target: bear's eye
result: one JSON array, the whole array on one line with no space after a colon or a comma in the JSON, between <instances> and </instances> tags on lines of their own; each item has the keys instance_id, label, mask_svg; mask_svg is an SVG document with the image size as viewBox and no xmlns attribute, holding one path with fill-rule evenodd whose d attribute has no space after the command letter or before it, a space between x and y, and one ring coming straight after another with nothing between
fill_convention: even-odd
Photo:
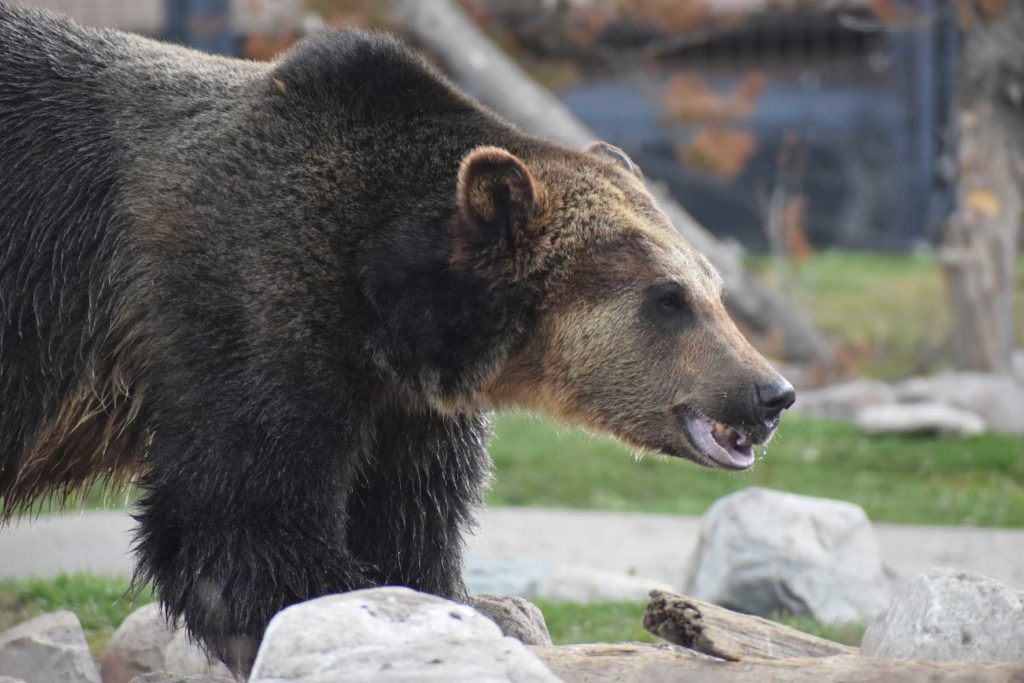
<instances>
[{"instance_id":1,"label":"bear's eye","mask_svg":"<svg viewBox=\"0 0 1024 683\"><path fill-rule=\"evenodd\" d=\"M661 295L658 300L658 306L662 313L670 315L680 310L682 305L679 293L678 291L670 291Z\"/></svg>"},{"instance_id":2,"label":"bear's eye","mask_svg":"<svg viewBox=\"0 0 1024 683\"><path fill-rule=\"evenodd\" d=\"M671 282L652 286L645 293L643 306L645 317L662 328L671 331L678 331L685 322L688 316L688 307L682 287L678 283Z\"/></svg>"}]
</instances>

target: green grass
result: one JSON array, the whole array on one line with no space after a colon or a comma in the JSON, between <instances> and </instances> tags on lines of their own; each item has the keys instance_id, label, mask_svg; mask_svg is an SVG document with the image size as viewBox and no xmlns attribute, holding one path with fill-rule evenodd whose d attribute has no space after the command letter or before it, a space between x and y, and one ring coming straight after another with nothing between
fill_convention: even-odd
<instances>
[{"instance_id":1,"label":"green grass","mask_svg":"<svg viewBox=\"0 0 1024 683\"><path fill-rule=\"evenodd\" d=\"M52 579L6 580L0 581L0 631L43 613L61 610L69 610L75 613L81 622L92 654L98 656L119 624L135 609L152 601L152 593L146 588L134 596L129 594L129 580L80 574L62 576Z\"/></svg>"},{"instance_id":2,"label":"green grass","mask_svg":"<svg viewBox=\"0 0 1024 683\"><path fill-rule=\"evenodd\" d=\"M77 574L61 576L53 579L10 580L0 581L0 631L43 613L69 609L79 617L93 656L99 657L112 634L129 613L153 599L148 590L130 597L128 579ZM554 644L600 642L658 642L656 638L642 629L642 616L646 605L642 602L621 602L588 604L566 603L538 600L537 604L543 612ZM823 625L811 620L788 617L772 617L777 621L819 636L851 644L858 644L864 628L858 625Z\"/></svg>"},{"instance_id":3,"label":"green grass","mask_svg":"<svg viewBox=\"0 0 1024 683\"><path fill-rule=\"evenodd\" d=\"M486 501L489 506L537 506L700 515L718 498L749 486L763 486L801 494L849 501L863 506L873 521L914 524L1024 527L1024 438L1000 435L985 435L959 441L926 437L867 437L848 424L786 415L778 434L751 472L734 473L706 470L686 461L649 456L638 461L614 440L558 428L546 421L521 414L499 415L490 448L496 466L495 481ZM125 502L125 494L111 497L96 489L85 497L84 510Z\"/></svg>"},{"instance_id":4,"label":"green grass","mask_svg":"<svg viewBox=\"0 0 1024 683\"><path fill-rule=\"evenodd\" d=\"M774 285L783 287L791 298L806 309L814 322L845 352L844 357L858 371L872 376L889 377L942 368L945 362L943 343L948 331L950 316L942 277L933 259L927 255L891 255L841 251L827 251L813 255L798 266L787 266L779 278L773 277L771 261L763 257L749 257L748 266ZM1024 262L1022 258L1017 271L1015 326L1018 346L1024 345Z\"/></svg>"},{"instance_id":5,"label":"green grass","mask_svg":"<svg viewBox=\"0 0 1024 683\"><path fill-rule=\"evenodd\" d=\"M646 457L638 461L612 439L596 438L577 431L558 430L544 421L521 415L500 416L490 450L496 465L496 479L486 502L492 506L547 506L700 515L719 497L749 486L763 486L802 494L845 500L861 505L875 522L1024 527L1024 438L987 434L961 441L921 437L866 437L848 424L786 416L777 436L752 471L736 474L707 470L680 460Z\"/></svg>"}]
</instances>

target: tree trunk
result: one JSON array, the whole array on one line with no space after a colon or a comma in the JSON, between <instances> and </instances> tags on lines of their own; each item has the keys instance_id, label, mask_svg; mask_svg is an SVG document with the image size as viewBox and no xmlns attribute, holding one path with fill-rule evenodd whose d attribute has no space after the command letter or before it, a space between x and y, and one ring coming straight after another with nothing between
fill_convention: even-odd
<instances>
[{"instance_id":1,"label":"tree trunk","mask_svg":"<svg viewBox=\"0 0 1024 683\"><path fill-rule=\"evenodd\" d=\"M779 659L745 659L739 662L722 661L661 646L637 643L615 643L530 647L531 651L564 683L616 683L620 682L667 683L766 683L783 681L787 683L893 683L926 681L930 683L1020 683L1024 668L1021 664L959 661L932 662L876 659L853 654Z\"/></svg>"},{"instance_id":2,"label":"tree trunk","mask_svg":"<svg viewBox=\"0 0 1024 683\"><path fill-rule=\"evenodd\" d=\"M391 21L420 43L443 63L453 79L486 104L528 132L578 149L596 139L595 135L559 102L556 97L538 85L480 31L453 0L391 0ZM654 182L647 187L679 231L693 247L705 255L722 275L727 290L727 304L732 314L756 334L773 344L778 354L789 360L815 361L829 368L834 363L830 346L805 315L779 294L768 290L745 270L737 254L717 240L674 201L660 183Z\"/></svg>"},{"instance_id":3,"label":"tree trunk","mask_svg":"<svg viewBox=\"0 0 1024 683\"><path fill-rule=\"evenodd\" d=\"M1024 42L1024 3L981 3L959 0L964 40L959 73L957 150L959 179L957 209L948 224L939 248L939 261L946 283L952 312L951 347L954 363L959 369L1006 373L1010 368L1013 346L1013 301L1018 238L1021 221L1024 137Z\"/></svg>"}]
</instances>

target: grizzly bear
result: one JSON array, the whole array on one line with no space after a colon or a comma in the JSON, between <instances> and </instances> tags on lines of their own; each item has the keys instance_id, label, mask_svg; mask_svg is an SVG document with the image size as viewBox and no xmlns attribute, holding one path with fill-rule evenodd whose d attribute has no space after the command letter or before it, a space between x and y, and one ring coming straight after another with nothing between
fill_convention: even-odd
<instances>
[{"instance_id":1,"label":"grizzly bear","mask_svg":"<svg viewBox=\"0 0 1024 683\"><path fill-rule=\"evenodd\" d=\"M329 593L392 583L463 600L462 537L491 473L485 446L491 410L517 406L613 435L634 447L733 470L747 468L794 398L793 390L743 338L723 308L721 282L707 260L686 244L653 201L629 157L606 143L575 151L525 134L461 93L419 57L391 38L351 31L314 34L274 64L261 64L209 56L114 31L93 30L0 0L0 491L5 519L44 496L62 496L94 482L138 482L137 583L151 582L167 612L236 671L247 670L268 620L286 605Z\"/></svg>"}]
</instances>

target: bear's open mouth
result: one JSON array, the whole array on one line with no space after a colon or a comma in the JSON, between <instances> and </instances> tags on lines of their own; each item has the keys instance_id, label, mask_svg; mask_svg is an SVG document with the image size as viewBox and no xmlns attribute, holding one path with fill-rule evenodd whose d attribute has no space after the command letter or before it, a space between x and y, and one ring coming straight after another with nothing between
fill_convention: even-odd
<instances>
[{"instance_id":1,"label":"bear's open mouth","mask_svg":"<svg viewBox=\"0 0 1024 683\"><path fill-rule=\"evenodd\" d=\"M742 429L714 421L697 413L688 411L682 417L687 437L694 448L711 464L729 469L740 470L749 468L755 461L754 447L758 443Z\"/></svg>"}]
</instances>

